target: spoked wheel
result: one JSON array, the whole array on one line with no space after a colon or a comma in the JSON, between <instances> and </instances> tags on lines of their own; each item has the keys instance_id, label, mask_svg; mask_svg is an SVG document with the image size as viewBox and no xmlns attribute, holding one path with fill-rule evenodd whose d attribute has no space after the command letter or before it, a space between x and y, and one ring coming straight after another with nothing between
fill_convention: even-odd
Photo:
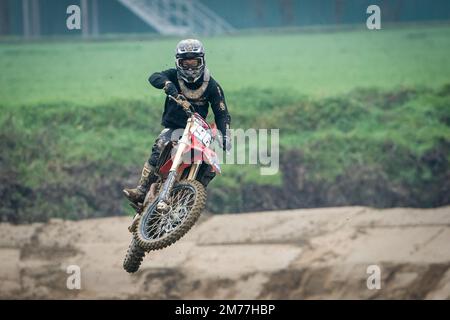
<instances>
[{"instance_id":1,"label":"spoked wheel","mask_svg":"<svg viewBox=\"0 0 450 320\"><path fill-rule=\"evenodd\" d=\"M206 191L204 187L199 181L183 180L173 187L168 200L169 207L166 211L158 210L156 201L149 206L144 212L134 233L134 236L139 246L146 251L162 249L172 244L181 238L194 225L205 206L206 202Z\"/></svg>"}]
</instances>

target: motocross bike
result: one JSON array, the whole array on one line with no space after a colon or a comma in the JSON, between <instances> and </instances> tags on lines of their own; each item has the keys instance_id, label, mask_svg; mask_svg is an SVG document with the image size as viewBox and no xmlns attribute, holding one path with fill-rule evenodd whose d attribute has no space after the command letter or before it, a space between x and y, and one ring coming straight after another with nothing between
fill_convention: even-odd
<instances>
[{"instance_id":1,"label":"motocross bike","mask_svg":"<svg viewBox=\"0 0 450 320\"><path fill-rule=\"evenodd\" d=\"M171 141L163 148L156 167L156 174L143 202L137 204L129 203L137 211L128 230L133 234L133 238L128 249L123 265L124 269L130 273L137 272L146 252L164 248L172 244L185 235L198 219L206 204L206 186L216 173L221 174L217 154L209 147L216 137L217 131L215 125L208 125L204 119L195 111L190 103L181 97L175 98L168 96L183 108L188 116L187 124L179 141Z\"/></svg>"}]
</instances>

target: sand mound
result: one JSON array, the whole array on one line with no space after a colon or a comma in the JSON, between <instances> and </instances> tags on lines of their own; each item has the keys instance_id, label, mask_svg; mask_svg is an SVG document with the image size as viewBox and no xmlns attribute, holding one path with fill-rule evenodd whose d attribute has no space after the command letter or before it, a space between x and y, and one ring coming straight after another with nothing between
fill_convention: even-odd
<instances>
[{"instance_id":1,"label":"sand mound","mask_svg":"<svg viewBox=\"0 0 450 320\"><path fill-rule=\"evenodd\" d=\"M53 220L48 223L17 226L0 223L0 298L120 298L173 298L177 299L198 298L281 299L330 298L383 298L450 299L450 207L434 209L396 209L378 210L362 207L343 207L338 208L296 210L207 217L197 225L181 241L166 249L148 254L138 273L129 276L122 268L122 261L131 237L127 230L130 218L120 217L86 220L77 222ZM81 290L69 290L66 286L68 265L79 265L81 272ZM381 290L368 290L367 285L367 268L371 265L378 265L381 271Z\"/></svg>"}]
</instances>

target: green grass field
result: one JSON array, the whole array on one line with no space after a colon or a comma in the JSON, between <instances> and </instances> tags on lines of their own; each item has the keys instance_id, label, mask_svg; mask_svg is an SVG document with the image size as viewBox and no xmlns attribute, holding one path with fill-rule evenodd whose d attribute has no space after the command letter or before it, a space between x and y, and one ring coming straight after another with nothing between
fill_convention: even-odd
<instances>
[{"instance_id":1,"label":"green grass field","mask_svg":"<svg viewBox=\"0 0 450 320\"><path fill-rule=\"evenodd\" d=\"M207 62L213 74L220 82L229 96L230 102L238 103L232 94L245 88L272 89L284 94L324 96L347 92L357 87L370 87L387 88L422 85L432 87L440 86L448 82L450 73L450 27L445 27L389 30L302 34L284 34L209 38L203 39L207 50ZM149 73L174 66L173 52L177 39L163 40L94 42L37 43L29 44L0 44L0 100L3 105L11 105L70 102L85 105L106 104L117 99L128 99L162 101L162 94L147 84Z\"/></svg>"},{"instance_id":2,"label":"green grass field","mask_svg":"<svg viewBox=\"0 0 450 320\"><path fill-rule=\"evenodd\" d=\"M234 128L279 128L283 153L293 149L301 151L308 174L306 182L331 186L348 176L355 166L363 166L379 181L381 176L406 199L428 184L439 184L435 180L448 173L450 133L449 125L450 113L450 27L440 26L371 31L366 30L328 33L297 34L245 35L202 39L207 49L207 65L225 90ZM173 67L173 49L178 39L157 39L144 41L0 43L0 146L2 150L0 175L6 204L0 213L3 216L35 214L40 217L57 216L75 218L124 213L116 208L99 202L99 190L112 192L116 203L121 201L118 192L125 177L138 176L138 169L146 159L155 136L161 130L160 123L164 94L148 85L147 79L151 72ZM210 209L217 212L246 210L245 198L236 199L239 188L247 183L283 186L282 175L260 177L258 168L250 166L224 166L224 176L212 183L214 193L220 187L230 190L228 195L219 194L220 201ZM415 205L430 206L449 200L437 200L427 196ZM438 165L429 165L427 155L440 154ZM227 204L227 197L234 197L233 204ZM28 202L23 198L28 194L34 194Z\"/></svg>"}]
</instances>

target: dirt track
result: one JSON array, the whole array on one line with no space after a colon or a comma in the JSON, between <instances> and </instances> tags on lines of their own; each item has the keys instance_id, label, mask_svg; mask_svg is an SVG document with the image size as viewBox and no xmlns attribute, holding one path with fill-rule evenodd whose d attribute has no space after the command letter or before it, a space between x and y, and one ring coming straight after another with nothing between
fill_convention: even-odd
<instances>
[{"instance_id":1,"label":"dirt track","mask_svg":"<svg viewBox=\"0 0 450 320\"><path fill-rule=\"evenodd\" d=\"M165 250L151 253L146 257L140 271L132 276L123 271L122 263L130 238L127 228L130 218L107 218L75 222L54 220L49 223L23 226L0 225L0 298L120 298L186 298L238 298L242 299L271 298L303 299L308 298L355 298L359 299L376 298L450 299L450 207L434 209L398 209L378 210L362 207L344 207L340 208L316 209L215 216L204 219L180 242ZM67 266L72 264L81 266L81 290L66 289ZM381 290L369 290L366 285L368 266L376 264L381 267Z\"/></svg>"}]
</instances>

